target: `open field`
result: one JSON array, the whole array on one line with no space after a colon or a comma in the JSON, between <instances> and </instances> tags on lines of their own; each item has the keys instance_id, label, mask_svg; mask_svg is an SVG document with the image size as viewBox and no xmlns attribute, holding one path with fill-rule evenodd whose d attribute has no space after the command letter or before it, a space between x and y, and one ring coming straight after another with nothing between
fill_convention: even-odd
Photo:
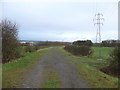
<instances>
[{"instance_id":1,"label":"open field","mask_svg":"<svg viewBox=\"0 0 120 90\"><path fill-rule=\"evenodd\" d=\"M101 57L100 58L105 59L109 58L111 56L109 56L114 49L114 47L92 47L92 48L94 52L92 57L95 58L99 58L99 50L100 52L101 50Z\"/></svg>"},{"instance_id":2,"label":"open field","mask_svg":"<svg viewBox=\"0 0 120 90\"><path fill-rule=\"evenodd\" d=\"M98 61L100 60L96 60L98 56L97 57L98 53L98 49L99 49L101 48L93 47L94 51L95 51L93 55L94 56L89 57L85 57L75 56L68 52L67 52L64 50L60 48L60 51L64 54L70 57L71 59L72 57L72 60L70 59L69 58L70 62L75 64L77 69L82 76L89 84L92 88L117 88L118 86L118 79L116 78L103 73L104 72L98 71L100 70L96 69L104 66L107 65L108 61L107 62L107 58L111 50L115 49L113 48L109 48L103 47L104 53L103 55L102 53L102 58L104 58L104 60Z\"/></svg>"}]
</instances>

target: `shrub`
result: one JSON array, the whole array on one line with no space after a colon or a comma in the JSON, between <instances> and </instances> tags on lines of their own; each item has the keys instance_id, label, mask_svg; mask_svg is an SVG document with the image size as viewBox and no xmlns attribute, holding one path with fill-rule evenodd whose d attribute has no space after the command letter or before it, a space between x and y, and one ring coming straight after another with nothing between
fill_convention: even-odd
<instances>
[{"instance_id":1,"label":"shrub","mask_svg":"<svg viewBox=\"0 0 120 90\"><path fill-rule=\"evenodd\" d=\"M109 70L114 73L118 73L118 70L120 74L120 68L117 67L120 66L120 47L116 47L114 51L112 52L109 66Z\"/></svg>"},{"instance_id":2,"label":"shrub","mask_svg":"<svg viewBox=\"0 0 120 90\"><path fill-rule=\"evenodd\" d=\"M49 46L40 46L36 45L34 46L24 46L24 48L22 48L22 52L24 53L28 53L38 51L36 50L42 49L47 47ZM23 46L22 45L22 47L23 47Z\"/></svg>"},{"instance_id":3,"label":"shrub","mask_svg":"<svg viewBox=\"0 0 120 90\"><path fill-rule=\"evenodd\" d=\"M91 48L91 47L86 46L82 46L72 45L68 45L67 47L66 45L64 49L69 52L75 55L86 56L90 56L93 52Z\"/></svg>"},{"instance_id":4,"label":"shrub","mask_svg":"<svg viewBox=\"0 0 120 90\"><path fill-rule=\"evenodd\" d=\"M32 52L36 51L35 46L26 46L25 48L25 52Z\"/></svg>"},{"instance_id":5,"label":"shrub","mask_svg":"<svg viewBox=\"0 0 120 90\"><path fill-rule=\"evenodd\" d=\"M35 50L38 50L39 48L40 47L36 45L35 48Z\"/></svg>"},{"instance_id":6,"label":"shrub","mask_svg":"<svg viewBox=\"0 0 120 90\"><path fill-rule=\"evenodd\" d=\"M20 44L19 46L18 35L18 28L17 24L10 22L12 21L6 20L4 20L0 23L2 27L2 51L3 55L2 62L4 63L8 62L12 60L20 57L20 49L19 48Z\"/></svg>"},{"instance_id":7,"label":"shrub","mask_svg":"<svg viewBox=\"0 0 120 90\"><path fill-rule=\"evenodd\" d=\"M107 64L109 65L100 69L100 70L108 74L115 75L116 75L120 74L120 66L119 68L120 64L120 47L116 47L114 51L112 52L110 56L112 57L107 60L110 60L109 64Z\"/></svg>"}]
</instances>

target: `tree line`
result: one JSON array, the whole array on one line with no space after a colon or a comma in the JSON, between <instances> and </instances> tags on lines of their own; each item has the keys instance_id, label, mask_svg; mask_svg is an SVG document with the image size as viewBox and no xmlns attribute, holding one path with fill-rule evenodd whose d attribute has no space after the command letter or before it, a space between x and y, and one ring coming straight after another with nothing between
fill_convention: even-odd
<instances>
[{"instance_id":1,"label":"tree line","mask_svg":"<svg viewBox=\"0 0 120 90\"><path fill-rule=\"evenodd\" d=\"M118 46L118 40L105 40L100 43L94 43L90 40L79 40L75 41L71 44L75 45L84 46L88 46L101 47L114 47Z\"/></svg>"}]
</instances>

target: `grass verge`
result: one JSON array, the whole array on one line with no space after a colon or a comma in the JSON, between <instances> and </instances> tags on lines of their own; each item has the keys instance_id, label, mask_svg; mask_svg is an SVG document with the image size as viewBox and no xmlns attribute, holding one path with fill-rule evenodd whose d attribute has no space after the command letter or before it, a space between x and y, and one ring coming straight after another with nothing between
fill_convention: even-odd
<instances>
[{"instance_id":1,"label":"grass verge","mask_svg":"<svg viewBox=\"0 0 120 90\"><path fill-rule=\"evenodd\" d=\"M45 73L46 71L46 79L44 83L43 84L43 88L60 88L60 81L58 73L57 73L54 71L50 69L46 69Z\"/></svg>"},{"instance_id":2,"label":"grass verge","mask_svg":"<svg viewBox=\"0 0 120 90\"><path fill-rule=\"evenodd\" d=\"M16 62L12 62L7 64L4 64L2 67L3 72L2 70L2 87L5 88L12 88L17 87L17 82L21 82L22 80L22 76L23 78L24 73L31 69L37 62L38 61L39 61L41 57L45 55L51 48L47 48L49 49L45 49L38 52L29 53L25 53L23 54L21 59Z\"/></svg>"},{"instance_id":3,"label":"grass verge","mask_svg":"<svg viewBox=\"0 0 120 90\"><path fill-rule=\"evenodd\" d=\"M60 53L62 53L70 57L72 59L69 59L71 63L74 63L75 64L77 69L80 74L89 85L93 88L117 88L118 86L118 78L115 78L106 74L105 74L97 69L96 67L95 67L97 62L98 65L96 65L100 67L101 66L103 61L97 61L97 60L86 57L85 58L83 57L75 56L70 53L66 51L61 48L58 49L62 52Z\"/></svg>"}]
</instances>

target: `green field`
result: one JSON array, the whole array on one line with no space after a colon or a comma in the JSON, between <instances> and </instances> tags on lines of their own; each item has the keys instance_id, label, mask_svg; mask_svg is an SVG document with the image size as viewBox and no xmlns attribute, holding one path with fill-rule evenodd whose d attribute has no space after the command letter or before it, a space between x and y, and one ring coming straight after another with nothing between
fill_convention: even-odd
<instances>
[{"instance_id":1,"label":"green field","mask_svg":"<svg viewBox=\"0 0 120 90\"><path fill-rule=\"evenodd\" d=\"M111 53L114 49L114 47L92 47L93 51L94 51L93 56L95 58L99 58L99 52L101 52L101 57L102 59L106 59L109 58Z\"/></svg>"},{"instance_id":2,"label":"green field","mask_svg":"<svg viewBox=\"0 0 120 90\"><path fill-rule=\"evenodd\" d=\"M108 47L101 47L103 48L96 47L92 47L92 48L94 51L93 55L88 57L82 56L75 56L68 52L60 48L60 51L64 54L70 57L71 57L71 58L70 62L75 64L77 69L82 77L85 79L92 88L117 88L118 86L118 78L113 77L103 73L104 72L99 71L98 67L99 68L106 66L109 62L109 59L106 58L109 58L109 54L113 51L111 50L114 50L114 48ZM101 58L104 60L97 60L99 57L99 52L100 48L102 53L101 56Z\"/></svg>"},{"instance_id":3,"label":"green field","mask_svg":"<svg viewBox=\"0 0 120 90\"><path fill-rule=\"evenodd\" d=\"M2 77L3 75L2 80L3 81L2 84L3 88L12 88L17 86L17 82L20 82L22 79L23 74L27 71L31 69L33 66L34 68L34 66L37 62L38 61L39 61L41 57L45 55L51 48L47 48L49 49L45 49L38 52L28 53L21 54L23 55L22 56L17 62L13 62L6 64L5 63L2 67L3 72L2 70Z\"/></svg>"}]
</instances>

